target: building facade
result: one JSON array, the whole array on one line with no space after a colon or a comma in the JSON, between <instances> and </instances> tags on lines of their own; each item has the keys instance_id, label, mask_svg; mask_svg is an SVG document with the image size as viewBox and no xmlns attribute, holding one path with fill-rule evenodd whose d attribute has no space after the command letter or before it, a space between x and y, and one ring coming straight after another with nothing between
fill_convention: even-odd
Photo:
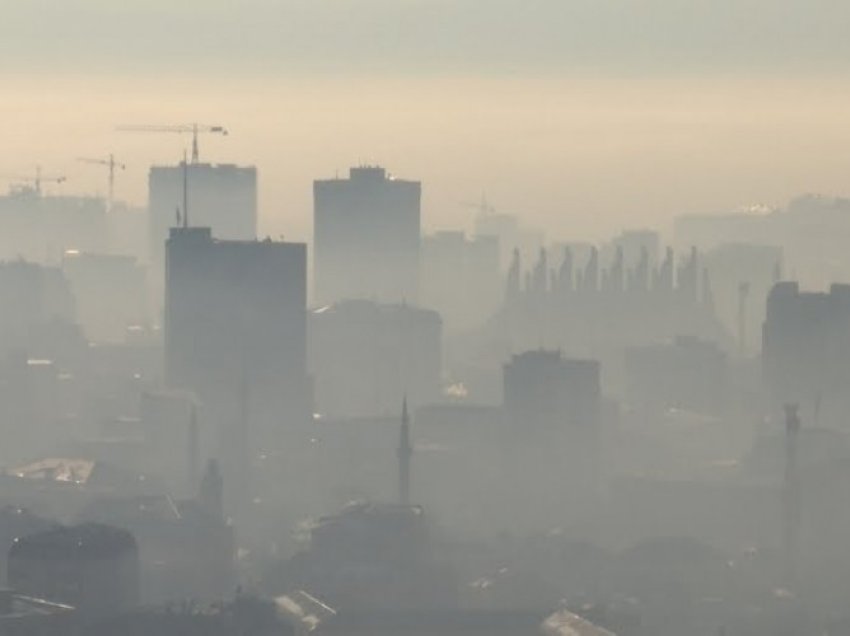
<instances>
[{"instance_id":1,"label":"building facade","mask_svg":"<svg viewBox=\"0 0 850 636\"><path fill-rule=\"evenodd\" d=\"M317 407L322 414L334 417L364 417L398 413L400 396L407 395L412 407L435 402L440 396L442 359L442 320L437 312L402 304L382 304L364 300L339 302L310 312L310 353L312 374L315 379Z\"/></svg>"},{"instance_id":2,"label":"building facade","mask_svg":"<svg viewBox=\"0 0 850 636\"><path fill-rule=\"evenodd\" d=\"M223 239L252 240L257 237L257 172L255 167L229 164L188 163L185 167L186 199L191 225L210 227L215 236ZM152 260L156 263L161 262L163 245L169 235L169 228L174 225L177 209L184 215L184 165L174 166L151 166L149 173L149 226Z\"/></svg>"},{"instance_id":3,"label":"building facade","mask_svg":"<svg viewBox=\"0 0 850 636\"><path fill-rule=\"evenodd\" d=\"M418 297L419 271L421 183L394 179L381 167L351 167L349 179L322 180L314 182L314 248L315 298L321 305L347 299L371 299L384 302L416 301Z\"/></svg>"},{"instance_id":4,"label":"building facade","mask_svg":"<svg viewBox=\"0 0 850 636\"><path fill-rule=\"evenodd\" d=\"M819 419L824 423L844 425L848 401L846 388L850 382L850 365L846 362L850 356L850 285L833 284L828 293L802 292L796 282L781 282L774 286L768 297L765 322L763 328L762 354L763 376L771 403L776 409L787 403L798 403L805 417Z\"/></svg>"},{"instance_id":5,"label":"building facade","mask_svg":"<svg viewBox=\"0 0 850 636\"><path fill-rule=\"evenodd\" d=\"M249 453L268 446L279 447L283 432L308 423L312 402L306 372L306 245L267 241L230 241L214 239L209 228L173 228L166 247L165 346L165 379L169 388L195 392L200 401L201 430L209 430L213 438L205 448L222 458L226 468L245 467Z\"/></svg>"}]
</instances>

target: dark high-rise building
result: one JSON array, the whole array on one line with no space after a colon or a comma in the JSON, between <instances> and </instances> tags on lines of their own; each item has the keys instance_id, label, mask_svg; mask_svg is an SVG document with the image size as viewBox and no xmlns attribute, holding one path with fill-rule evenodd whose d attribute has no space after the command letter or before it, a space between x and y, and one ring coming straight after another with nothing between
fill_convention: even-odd
<instances>
[{"instance_id":1,"label":"dark high-rise building","mask_svg":"<svg viewBox=\"0 0 850 636\"><path fill-rule=\"evenodd\" d=\"M195 226L209 227L215 236L222 239L253 240L257 237L257 175L255 166L243 167L230 164L189 163L186 167L186 196L190 223ZM152 166L149 173L149 212L151 255L154 262L161 262L162 246L168 235L169 228L174 225L178 208L184 214L184 170L182 164L175 166Z\"/></svg>"},{"instance_id":2,"label":"dark high-rise building","mask_svg":"<svg viewBox=\"0 0 850 636\"><path fill-rule=\"evenodd\" d=\"M672 343L654 344L629 348L625 352L625 365L630 402L660 409L672 407L708 414L721 414L728 403L728 363L726 355L717 344L691 336L679 336Z\"/></svg>"},{"instance_id":3,"label":"dark high-rise building","mask_svg":"<svg viewBox=\"0 0 850 636\"><path fill-rule=\"evenodd\" d=\"M214 239L209 228L172 228L166 247L165 352L166 380L170 388L192 390L200 397L202 420L219 430L218 443L225 465L243 461L247 451L278 444L283 432L308 421L311 407L306 372L306 248L305 244L264 241L231 241Z\"/></svg>"},{"instance_id":4,"label":"dark high-rise building","mask_svg":"<svg viewBox=\"0 0 850 636\"><path fill-rule=\"evenodd\" d=\"M788 403L797 403L824 423L846 425L846 411L850 401L846 395L850 382L850 286L833 284L828 293L801 292L796 282L780 282L774 286L768 297L763 333L762 358L764 378L775 408Z\"/></svg>"},{"instance_id":5,"label":"dark high-rise building","mask_svg":"<svg viewBox=\"0 0 850 636\"><path fill-rule=\"evenodd\" d=\"M320 180L314 183L315 296L319 303L329 303L347 299L371 299L384 302L416 301L418 297L419 273L421 184L417 182L398 180L390 176L380 167L351 168L349 179Z\"/></svg>"},{"instance_id":6,"label":"dark high-rise building","mask_svg":"<svg viewBox=\"0 0 850 636\"><path fill-rule=\"evenodd\" d=\"M59 526L16 539L9 550L8 561L8 581L15 589L27 595L73 606L85 615L107 615L129 610L138 604L139 596L139 559L136 539L129 531L115 527L90 523L69 527Z\"/></svg>"},{"instance_id":7,"label":"dark high-rise building","mask_svg":"<svg viewBox=\"0 0 850 636\"><path fill-rule=\"evenodd\" d=\"M526 429L555 431L564 429L569 426L577 428L593 428L598 423L601 403L600 366L597 361L564 358L560 351L533 350L515 356L504 367L504 405L508 416L513 423Z\"/></svg>"}]
</instances>

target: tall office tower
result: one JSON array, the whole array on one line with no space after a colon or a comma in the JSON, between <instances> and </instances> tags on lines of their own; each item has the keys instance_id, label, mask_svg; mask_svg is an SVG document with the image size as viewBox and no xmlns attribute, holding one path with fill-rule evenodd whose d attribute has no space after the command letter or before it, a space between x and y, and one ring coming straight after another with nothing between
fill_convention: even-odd
<instances>
[{"instance_id":1,"label":"tall office tower","mask_svg":"<svg viewBox=\"0 0 850 636\"><path fill-rule=\"evenodd\" d=\"M418 297L419 269L421 184L417 182L396 180L379 167L351 168L349 179L322 180L314 182L314 267L316 300L322 304L351 299L367 299L395 303L405 301L415 302Z\"/></svg>"},{"instance_id":2,"label":"tall office tower","mask_svg":"<svg viewBox=\"0 0 850 636\"><path fill-rule=\"evenodd\" d=\"M783 404L798 403L802 409L814 414L815 423L826 426L847 427L846 415L850 404L847 388L850 384L850 285L833 284L828 292L802 292L797 282L780 282L773 287L767 299L762 344L762 370L767 392L777 413Z\"/></svg>"},{"instance_id":3,"label":"tall office tower","mask_svg":"<svg viewBox=\"0 0 850 636\"><path fill-rule=\"evenodd\" d=\"M219 431L214 450L238 482L249 455L261 448L279 448L284 432L308 423L312 407L306 369L306 248L305 244L265 241L231 241L214 239L209 228L172 228L166 247L165 351L166 381L170 388L195 391L201 402L201 416L206 428Z\"/></svg>"},{"instance_id":4,"label":"tall office tower","mask_svg":"<svg viewBox=\"0 0 850 636\"><path fill-rule=\"evenodd\" d=\"M193 226L211 228L213 235L221 239L234 240L255 240L257 235L257 174L254 166L242 167L231 164L188 163L185 170L186 200L190 221ZM184 170L181 164L174 166L151 166L149 173L149 236L151 244L151 258L153 263L161 263L163 245L169 234L169 228L173 226L178 208L184 214Z\"/></svg>"}]
</instances>

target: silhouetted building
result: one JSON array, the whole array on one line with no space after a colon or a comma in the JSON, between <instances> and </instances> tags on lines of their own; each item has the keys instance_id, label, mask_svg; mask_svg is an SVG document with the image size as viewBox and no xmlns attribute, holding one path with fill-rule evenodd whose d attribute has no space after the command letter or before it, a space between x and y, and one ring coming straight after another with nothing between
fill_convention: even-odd
<instances>
[{"instance_id":1,"label":"silhouetted building","mask_svg":"<svg viewBox=\"0 0 850 636\"><path fill-rule=\"evenodd\" d=\"M491 209L485 209L475 216L474 231L476 237L485 237L494 238L498 241L500 252L500 262L504 266L511 262L512 255L516 249L523 260L530 260L538 253L544 242L544 234L541 230L526 228L521 225L517 216L511 214L496 212Z\"/></svg>"},{"instance_id":2,"label":"silhouetted building","mask_svg":"<svg viewBox=\"0 0 850 636\"><path fill-rule=\"evenodd\" d=\"M824 423L846 425L847 389L850 381L850 285L831 285L829 293L801 292L796 282L781 282L774 286L768 297L766 316L763 328L762 360L764 377L774 407L789 403L799 403L802 407L814 410L815 418L822 418Z\"/></svg>"},{"instance_id":3,"label":"silhouetted building","mask_svg":"<svg viewBox=\"0 0 850 636\"><path fill-rule=\"evenodd\" d=\"M59 268L47 267L23 261L0 262L0 303L4 308L0 318L0 349L8 352L10 348L19 348L41 357L53 357L47 350L51 344L46 332L53 332L57 335L62 326L71 329L76 321L76 304L68 282Z\"/></svg>"},{"instance_id":4,"label":"silhouetted building","mask_svg":"<svg viewBox=\"0 0 850 636\"><path fill-rule=\"evenodd\" d=\"M139 602L139 557L135 539L129 531L98 524L84 524L70 527L62 526L16 539L8 554L8 577L10 586L24 594L70 605L87 614L101 615L117 613L134 607Z\"/></svg>"},{"instance_id":5,"label":"silhouetted building","mask_svg":"<svg viewBox=\"0 0 850 636\"><path fill-rule=\"evenodd\" d=\"M793 273L792 277L807 285L824 286L833 281L850 280L850 261L847 257L847 247L845 238L850 230L850 199L809 194L793 198L782 208L753 207L724 214L687 215L675 219L675 235L677 246L697 245L702 251L726 244L741 243L782 247L783 259Z\"/></svg>"},{"instance_id":6,"label":"silhouetted building","mask_svg":"<svg viewBox=\"0 0 850 636\"><path fill-rule=\"evenodd\" d=\"M613 239L611 247L615 250L622 249L624 263L629 264L639 263L644 256L651 267L655 265L658 259L661 242L659 232L642 228L641 230L626 230Z\"/></svg>"},{"instance_id":7,"label":"silhouetted building","mask_svg":"<svg viewBox=\"0 0 850 636\"><path fill-rule=\"evenodd\" d=\"M646 245L639 245L638 261L627 261L623 245L609 249L605 262L600 250L588 245L566 244L552 254L542 249L535 262L525 266L517 254L508 273L504 306L487 326L488 336L507 344L510 349L520 351L538 347L559 348L579 357L599 360L608 370L609 385L617 386L621 380L622 352L626 348L668 341L680 335L694 336L717 343L726 350L734 341L716 316L710 277L701 266L699 254L692 250L677 265L674 251L667 249L661 262L654 267Z\"/></svg>"},{"instance_id":8,"label":"silhouetted building","mask_svg":"<svg viewBox=\"0 0 850 636\"><path fill-rule=\"evenodd\" d=\"M242 167L231 164L188 163L186 167L186 195L188 206L188 218L191 225L210 228L217 238L232 240L253 240L257 238L257 172L255 166ZM153 262L160 262L163 242L169 237L169 228L174 225L177 209L184 215L184 165L174 166L152 166L149 173L149 212L151 251Z\"/></svg>"},{"instance_id":9,"label":"silhouetted building","mask_svg":"<svg viewBox=\"0 0 850 636\"><path fill-rule=\"evenodd\" d=\"M728 365L726 355L715 344L692 337L678 337L671 343L631 348L626 351L625 361L630 400L634 403L662 408L672 407L710 414L721 414L728 403Z\"/></svg>"},{"instance_id":10,"label":"silhouetted building","mask_svg":"<svg viewBox=\"0 0 850 636\"><path fill-rule=\"evenodd\" d=\"M0 509L0 582L5 585L7 581L6 573L8 552L16 538L47 530L54 526L53 522L32 513L24 508L7 505Z\"/></svg>"},{"instance_id":11,"label":"silhouetted building","mask_svg":"<svg viewBox=\"0 0 850 636\"><path fill-rule=\"evenodd\" d=\"M504 366L504 406L513 426L524 431L559 431L568 427L580 429L593 429L598 425L601 403L600 366L597 361L564 358L560 351L533 350L516 355Z\"/></svg>"},{"instance_id":12,"label":"silhouetted building","mask_svg":"<svg viewBox=\"0 0 850 636\"><path fill-rule=\"evenodd\" d=\"M499 242L496 237L488 236L468 238L460 231L441 231L424 238L422 245L422 268L420 297L422 304L438 311L448 327L453 330L476 327L491 317L501 301L502 279L500 272Z\"/></svg>"},{"instance_id":13,"label":"silhouetted building","mask_svg":"<svg viewBox=\"0 0 850 636\"><path fill-rule=\"evenodd\" d=\"M194 496L200 482L201 457L204 450L202 446L203 431L199 420L197 399L192 392L160 390L144 392L141 396L139 408L142 427L148 453L146 465L168 483L172 492L181 492L188 496Z\"/></svg>"},{"instance_id":14,"label":"silhouetted building","mask_svg":"<svg viewBox=\"0 0 850 636\"><path fill-rule=\"evenodd\" d=\"M349 179L322 180L314 182L314 250L315 296L318 303L329 303L349 299L371 299L384 302L416 302L419 294L420 216L421 183L401 180L390 176L380 167L351 167Z\"/></svg>"},{"instance_id":15,"label":"silhouetted building","mask_svg":"<svg viewBox=\"0 0 850 636\"><path fill-rule=\"evenodd\" d=\"M404 304L386 305L364 300L338 302L315 310L310 313L310 345L311 371L315 381L317 407L324 417L353 417L396 414L398 407L398 396L407 394L412 407L438 400L440 393L442 354L442 320L436 312Z\"/></svg>"},{"instance_id":16,"label":"silhouetted building","mask_svg":"<svg viewBox=\"0 0 850 636\"><path fill-rule=\"evenodd\" d=\"M81 520L108 524L129 530L137 540L141 575L141 597L144 604L187 599L219 600L231 592L236 582L234 528L225 518L221 508L223 488L220 474L212 475L208 472L196 498L176 500L166 495L153 495L129 497L105 497L95 500L79 514Z\"/></svg>"},{"instance_id":17,"label":"silhouetted building","mask_svg":"<svg viewBox=\"0 0 850 636\"><path fill-rule=\"evenodd\" d=\"M782 248L768 245L735 242L719 245L706 252L703 260L710 275L714 295L717 315L736 336L738 351L744 354L751 354L759 351L761 326L764 322L767 297L774 284L781 279L784 257Z\"/></svg>"},{"instance_id":18,"label":"silhouetted building","mask_svg":"<svg viewBox=\"0 0 850 636\"><path fill-rule=\"evenodd\" d=\"M38 188L21 187L0 198L0 259L11 259L20 258L42 264L58 262L66 250L73 249L90 252L106 252L109 248L106 203L104 199L93 197L44 195Z\"/></svg>"},{"instance_id":19,"label":"silhouetted building","mask_svg":"<svg viewBox=\"0 0 850 636\"><path fill-rule=\"evenodd\" d=\"M260 448L280 448L284 431L307 425L312 410L306 368L306 248L305 244L264 241L226 241L213 239L209 228L173 228L167 244L165 324L165 379L170 388L194 391L202 403L201 419L219 433L212 454L222 458L225 469L246 469L249 454Z\"/></svg>"},{"instance_id":20,"label":"silhouetted building","mask_svg":"<svg viewBox=\"0 0 850 636\"><path fill-rule=\"evenodd\" d=\"M148 320L146 301L146 273L133 256L83 253L77 250L67 250L62 261L62 271L69 283L76 302L77 317L88 339L95 342L124 342L128 327L147 324Z\"/></svg>"},{"instance_id":21,"label":"silhouetted building","mask_svg":"<svg viewBox=\"0 0 850 636\"><path fill-rule=\"evenodd\" d=\"M450 568L435 561L432 551L429 530L423 510L418 507L354 502L337 515L321 518L311 530L310 550L294 556L287 565L286 588L291 589L308 589L325 599L334 607L352 610L368 609L451 608L457 604L457 589Z\"/></svg>"}]
</instances>

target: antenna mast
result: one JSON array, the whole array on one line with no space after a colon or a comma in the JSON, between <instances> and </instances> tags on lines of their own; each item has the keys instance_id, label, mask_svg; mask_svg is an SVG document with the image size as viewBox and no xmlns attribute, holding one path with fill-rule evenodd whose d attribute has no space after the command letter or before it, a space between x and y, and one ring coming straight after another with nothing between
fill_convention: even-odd
<instances>
[{"instance_id":1,"label":"antenna mast","mask_svg":"<svg viewBox=\"0 0 850 636\"><path fill-rule=\"evenodd\" d=\"M188 167L186 153L184 150L182 166L183 190L183 215L182 217L184 229L188 228ZM193 151L197 153L197 138L196 136Z\"/></svg>"}]
</instances>

